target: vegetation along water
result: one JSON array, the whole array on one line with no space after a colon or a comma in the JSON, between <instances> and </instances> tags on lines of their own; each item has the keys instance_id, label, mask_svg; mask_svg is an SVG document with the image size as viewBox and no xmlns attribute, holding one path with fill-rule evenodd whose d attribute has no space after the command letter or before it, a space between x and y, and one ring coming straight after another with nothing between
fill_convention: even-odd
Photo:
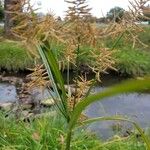
<instances>
[{"instance_id":1,"label":"vegetation along water","mask_svg":"<svg viewBox=\"0 0 150 150\"><path fill-rule=\"evenodd\" d=\"M114 7L103 18L97 18L91 15L91 9L86 0L66 0L65 3L69 6L63 19L57 17L51 13L44 14L38 13L37 9L31 5L30 0L5 0L0 2L0 20L2 21L0 29L0 109L0 149L5 150L22 150L26 149L33 150L87 150L85 149L94 150L131 150L150 150L149 119L149 112L150 70L150 28L149 23L150 19L149 10L149 0L134 0L129 3L129 9L125 10L119 7ZM118 79L121 77L126 78L126 82L121 80L116 84L107 87L103 87L103 74L116 74ZM109 134L105 131L108 125L114 134ZM105 136L103 139L98 133L100 128ZM20 77L21 72L25 73L25 77ZM147 121L141 119L143 114ZM145 25L141 24L145 21Z\"/></svg>"}]
</instances>

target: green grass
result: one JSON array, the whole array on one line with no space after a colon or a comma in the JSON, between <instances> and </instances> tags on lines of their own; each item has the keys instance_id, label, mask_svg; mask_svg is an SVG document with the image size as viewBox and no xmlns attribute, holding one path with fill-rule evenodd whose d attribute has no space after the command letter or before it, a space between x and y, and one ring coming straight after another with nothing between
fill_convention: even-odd
<instances>
[{"instance_id":1,"label":"green grass","mask_svg":"<svg viewBox=\"0 0 150 150\"><path fill-rule=\"evenodd\" d=\"M50 117L46 117L34 120L29 123L22 122L20 121L16 121L13 117L9 118L5 118L3 114L1 112L0 117L1 122L0 125L0 149L3 150L63 150L63 149L65 145L66 132L67 130L65 122L60 116ZM126 139L121 139L120 137L114 138L111 140L104 142L103 142L98 139L92 134L88 133L84 130L83 129L79 129L74 133L71 145L71 150L140 150L146 150L146 149L144 145L141 141L142 140L137 140L134 135L133 135Z\"/></svg>"},{"instance_id":2,"label":"green grass","mask_svg":"<svg viewBox=\"0 0 150 150\"><path fill-rule=\"evenodd\" d=\"M34 65L33 60L27 53L27 51L23 45L19 42L5 40L5 41L3 40L1 41L0 42L0 69L7 69L9 71L14 71L23 70L27 68L32 67Z\"/></svg>"},{"instance_id":3,"label":"green grass","mask_svg":"<svg viewBox=\"0 0 150 150\"><path fill-rule=\"evenodd\" d=\"M25 150L59 150L63 149L65 145L66 131L67 130L65 121L59 116L60 117L50 117L38 119L34 120L29 123L21 122L17 122L14 118L8 119L7 119L2 116L0 118L1 119L0 130L0 149L6 150L10 149ZM98 145L100 145L100 141L94 136L90 135L90 136L82 130L81 130L76 133L75 134L72 143L72 149L75 150L89 149Z\"/></svg>"},{"instance_id":4,"label":"green grass","mask_svg":"<svg viewBox=\"0 0 150 150\"><path fill-rule=\"evenodd\" d=\"M150 74L150 53L145 51L133 49L127 48L123 48L125 49L117 50L115 54L114 53L116 60L116 67L121 74L124 74L132 76L142 76L148 74Z\"/></svg>"},{"instance_id":5,"label":"green grass","mask_svg":"<svg viewBox=\"0 0 150 150\"><path fill-rule=\"evenodd\" d=\"M123 45L123 42L120 42L118 46L118 49L120 50L117 50L114 56L116 59L116 67L121 74L125 74L133 76L141 76L145 74L150 74L150 54L148 51L132 49L131 46L127 46ZM10 71L15 71L24 70L33 66L34 66L33 58L30 57L27 53L25 47L18 42L10 41L1 41L0 44L0 71L2 68ZM79 59L80 60L80 64L87 64L89 61L88 56L89 58L89 51L90 49L86 47L83 47L82 50L82 54ZM55 51L60 50L58 53L58 58L60 58L59 52L60 54L63 50L63 47L58 45L54 48L57 50ZM85 48L85 52L84 50Z\"/></svg>"},{"instance_id":6,"label":"green grass","mask_svg":"<svg viewBox=\"0 0 150 150\"><path fill-rule=\"evenodd\" d=\"M144 49L147 50L150 52L150 25L146 25L142 27L144 31L144 32L139 33L139 39L149 47L147 47ZM141 48L143 47L138 46Z\"/></svg>"},{"instance_id":7,"label":"green grass","mask_svg":"<svg viewBox=\"0 0 150 150\"><path fill-rule=\"evenodd\" d=\"M146 150L146 149L143 143L136 140L135 140L134 136L133 138L130 138L130 140L121 141L117 142L119 141L113 142L109 144L109 141L108 144L105 145L105 148L104 145L102 149L96 149L99 150Z\"/></svg>"},{"instance_id":8,"label":"green grass","mask_svg":"<svg viewBox=\"0 0 150 150\"><path fill-rule=\"evenodd\" d=\"M147 47L145 47L139 43L136 44L134 49L133 47L132 49L132 42L127 42L123 39L125 38L121 38L115 47L116 51L116 52L114 55L114 56L116 60L116 69L118 69L118 72L124 75L135 76L142 76L148 74L150 74L150 36L150 27L148 26L142 26L142 27L145 32L142 32L138 34L139 38ZM110 39L105 39L105 45L109 47L110 48L112 48L113 44L119 38L113 39L112 39L108 38Z\"/></svg>"},{"instance_id":9,"label":"green grass","mask_svg":"<svg viewBox=\"0 0 150 150\"><path fill-rule=\"evenodd\" d=\"M145 26L141 26L143 30L143 31L137 34L138 37L140 41L146 45L148 46L146 47L145 47L139 43L136 42L135 48L141 49L142 51L147 50L149 51L150 47L150 26L144 25ZM127 40L124 39L124 34L121 39L119 41L115 47L116 48L120 48L120 49L125 47L132 48L133 43L132 40L128 39L129 40L125 39ZM114 44L116 40L117 41L119 39L118 37L114 38L113 36L113 39L109 37L109 38L104 39L104 41L102 41L106 44L105 45L111 48Z\"/></svg>"},{"instance_id":10,"label":"green grass","mask_svg":"<svg viewBox=\"0 0 150 150\"><path fill-rule=\"evenodd\" d=\"M139 44L136 45L136 48L133 49L131 43L127 43L122 39L121 39L116 47L117 50L114 56L116 59L116 69L122 74L124 74L132 76L141 76L146 74L150 74L150 50L149 52L150 46L150 27L148 26L143 26L143 29L146 31L139 34L139 36L140 40L147 45L149 46L145 48ZM29 56L25 47L19 42L5 40L1 40L0 43L0 71L2 68L9 71L13 71L24 70L33 66L34 64L33 58L29 57ZM89 51L92 50L84 45L82 48L81 46L81 54L79 58L79 64L86 64L90 63L90 55ZM61 60L65 60L64 56L63 58L65 46L62 44L63 45L59 45L56 43L52 43L51 46L55 52L57 56L57 58ZM106 45L107 46L111 48L115 40L111 39L106 39L105 43ZM72 68L71 64L70 67ZM66 69L66 64L65 67Z\"/></svg>"}]
</instances>

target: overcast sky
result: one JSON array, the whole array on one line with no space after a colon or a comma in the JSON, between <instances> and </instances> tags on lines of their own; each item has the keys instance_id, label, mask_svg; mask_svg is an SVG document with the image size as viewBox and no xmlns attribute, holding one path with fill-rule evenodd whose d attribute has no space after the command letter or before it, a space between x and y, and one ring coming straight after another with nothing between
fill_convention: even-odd
<instances>
[{"instance_id":1,"label":"overcast sky","mask_svg":"<svg viewBox=\"0 0 150 150\"><path fill-rule=\"evenodd\" d=\"M112 8L116 6L119 6L125 9L127 9L129 4L128 0L87 0L87 1L89 5L92 9L91 13L95 16L98 17L104 16L102 14L106 15L107 12ZM33 0L35 4L40 4L41 10L42 12L46 12L51 11L57 16L59 16L63 17L65 14L65 10L67 10L67 6L68 6L66 2L63 1L65 0Z\"/></svg>"}]
</instances>

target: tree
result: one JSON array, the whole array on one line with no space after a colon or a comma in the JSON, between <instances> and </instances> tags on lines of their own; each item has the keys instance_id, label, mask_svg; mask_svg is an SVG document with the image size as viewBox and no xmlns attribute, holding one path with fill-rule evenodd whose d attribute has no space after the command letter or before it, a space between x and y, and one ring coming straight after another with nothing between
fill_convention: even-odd
<instances>
[{"instance_id":1,"label":"tree","mask_svg":"<svg viewBox=\"0 0 150 150\"><path fill-rule=\"evenodd\" d=\"M15 20L13 20L14 14L14 12L23 9L19 7L22 5L19 5L21 1L19 0L4 0L4 18L5 22L4 22L5 24L4 25L5 35L8 36L12 35L11 33L11 29L15 24Z\"/></svg>"},{"instance_id":2,"label":"tree","mask_svg":"<svg viewBox=\"0 0 150 150\"><path fill-rule=\"evenodd\" d=\"M0 21L3 21L4 19L4 12L3 1L0 1Z\"/></svg>"},{"instance_id":3,"label":"tree","mask_svg":"<svg viewBox=\"0 0 150 150\"><path fill-rule=\"evenodd\" d=\"M62 19L59 15L57 18L57 21L61 22L62 20Z\"/></svg>"},{"instance_id":4,"label":"tree","mask_svg":"<svg viewBox=\"0 0 150 150\"><path fill-rule=\"evenodd\" d=\"M111 21L114 20L115 22L119 22L122 18L124 14L125 10L123 8L119 7L115 7L111 9L110 10L107 14L107 18Z\"/></svg>"}]
</instances>

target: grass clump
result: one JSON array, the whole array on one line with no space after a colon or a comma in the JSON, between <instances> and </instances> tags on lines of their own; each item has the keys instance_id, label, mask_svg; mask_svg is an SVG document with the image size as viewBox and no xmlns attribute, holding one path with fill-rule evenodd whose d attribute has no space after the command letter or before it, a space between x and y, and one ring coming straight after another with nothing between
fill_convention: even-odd
<instances>
[{"instance_id":1,"label":"grass clump","mask_svg":"<svg viewBox=\"0 0 150 150\"><path fill-rule=\"evenodd\" d=\"M117 50L115 54L116 62L116 67L121 74L126 74L132 76L142 76L148 74L150 74L150 54L149 52L133 49L127 48L125 48L121 50Z\"/></svg>"},{"instance_id":2,"label":"grass clump","mask_svg":"<svg viewBox=\"0 0 150 150\"><path fill-rule=\"evenodd\" d=\"M66 132L67 128L65 121L62 117L58 116L52 117L52 116L40 118L33 120L29 120L32 122L25 123L27 122L17 121L13 117L9 118L5 118L3 114L1 112L0 117L1 121L0 128L0 149L3 150L27 150L25 149L32 150L63 150L65 147ZM141 141L136 139L134 135L131 136L126 138L121 138L117 136L111 140L104 142L103 142L99 139L93 134L91 134L86 131L82 129L78 129L74 134L71 145L71 150L132 150L146 150L145 146Z\"/></svg>"},{"instance_id":3,"label":"grass clump","mask_svg":"<svg viewBox=\"0 0 150 150\"><path fill-rule=\"evenodd\" d=\"M0 44L0 69L5 69L9 71L14 71L25 70L25 69L30 67L33 66L34 63L33 58L32 58L27 54L27 50L26 49L20 42L12 41L4 40L6 41L1 41Z\"/></svg>"},{"instance_id":4,"label":"grass clump","mask_svg":"<svg viewBox=\"0 0 150 150\"><path fill-rule=\"evenodd\" d=\"M65 146L66 132L67 129L66 124L63 118L59 116L51 117L45 117L38 119L34 119L36 120L30 122L30 123L21 122L17 122L14 118L5 118L2 114L0 117L1 121L0 128L0 149L5 150L11 149L20 150L27 150L25 149L32 150L59 150L64 149ZM84 130L80 130L80 131L75 132L74 138L73 138L71 146L72 150L77 150L90 149L93 147L100 145L101 142L93 135L88 135Z\"/></svg>"}]
</instances>

